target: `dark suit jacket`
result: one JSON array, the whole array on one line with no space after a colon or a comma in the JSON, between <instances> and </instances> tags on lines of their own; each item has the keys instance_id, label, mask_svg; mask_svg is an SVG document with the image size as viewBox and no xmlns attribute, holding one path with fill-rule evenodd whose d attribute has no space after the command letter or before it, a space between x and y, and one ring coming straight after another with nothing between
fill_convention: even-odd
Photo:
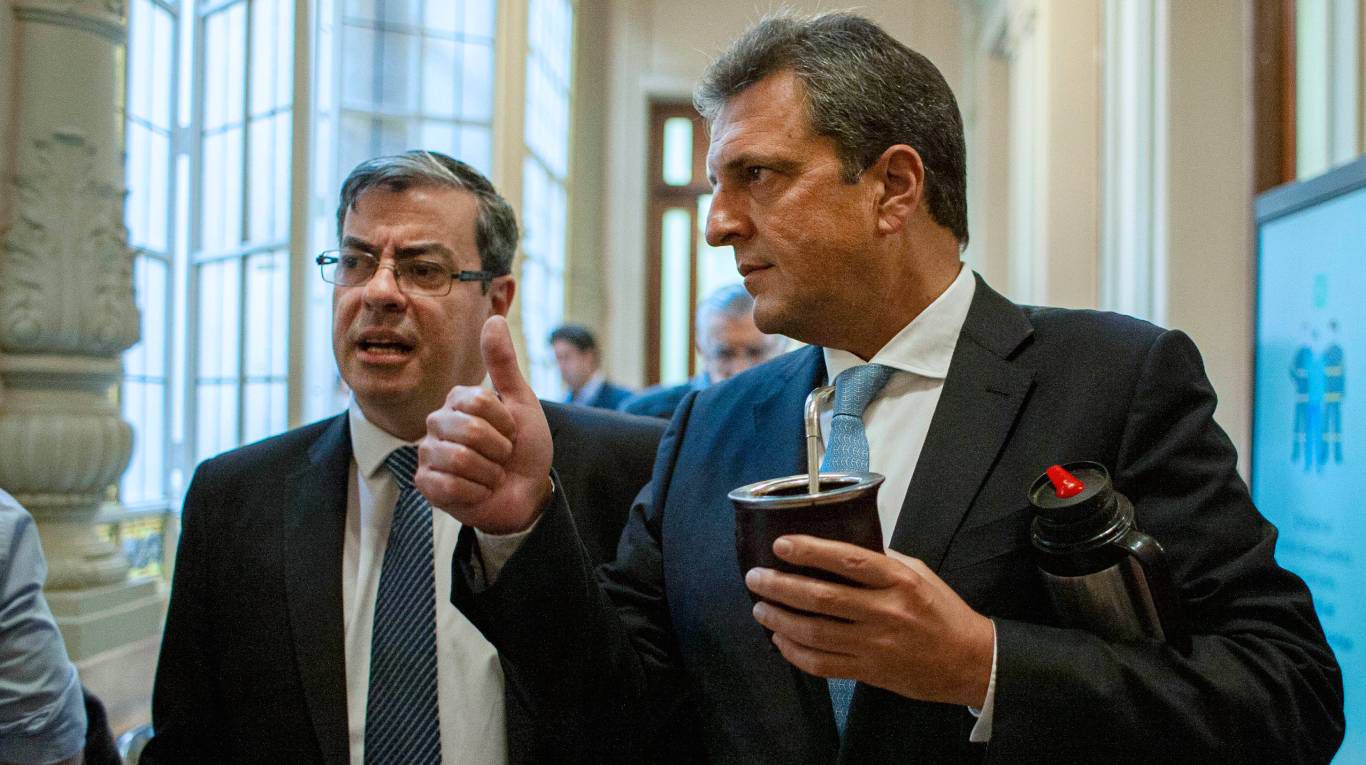
<instances>
[{"instance_id":1,"label":"dark suit jacket","mask_svg":"<svg viewBox=\"0 0 1366 765\"><path fill-rule=\"evenodd\" d=\"M628 389L614 384L605 380L593 398L583 404L588 407L615 410L632 395L632 391Z\"/></svg>"},{"instance_id":2,"label":"dark suit jacket","mask_svg":"<svg viewBox=\"0 0 1366 765\"><path fill-rule=\"evenodd\" d=\"M198 469L185 500L178 557L153 697L155 736L143 753L143 763L218 761L276 763L347 762L348 752L341 569L351 443L345 414L207 460ZM544 402L554 441L560 499L575 507L589 560L609 558L634 495L647 480L663 422ZM520 731L528 724L514 693L508 693L509 749L514 761L527 761Z\"/></svg>"},{"instance_id":3,"label":"dark suit jacket","mask_svg":"<svg viewBox=\"0 0 1366 765\"><path fill-rule=\"evenodd\" d=\"M629 398L621 404L620 411L632 414L670 419L685 396L697 387L690 381L678 385L651 388Z\"/></svg>"},{"instance_id":4,"label":"dark suit jacket","mask_svg":"<svg viewBox=\"0 0 1366 765\"><path fill-rule=\"evenodd\" d=\"M605 761L651 723L648 710L682 686L698 701L704 743L710 760L741 763L1014 762L1324 762L1336 748L1343 732L1341 676L1302 582L1273 561L1276 532L1255 510L1235 469L1235 449L1212 419L1216 399L1188 337L1115 314L1016 307L980 282L889 547L926 562L975 609L995 619L999 656L993 736L988 747L967 742L974 720L964 707L915 701L860 683L855 691L844 741L836 735L825 681L797 671L775 651L752 613L734 551L734 510L725 497L730 488L803 470L802 405L807 392L825 380L820 348L802 349L683 400L661 445L652 481L633 508L615 561L595 583L590 562L573 557L572 524L562 508L551 508L490 589L478 591L467 573L456 579L455 601L498 647L511 674L557 714L543 718L541 735L576 760ZM1050 463L1097 459L1111 469L1117 488L1135 500L1138 525L1164 544L1193 625L1193 649L1184 655L1156 642L1108 643L1089 633L1059 627L1030 553L1027 487ZM556 651L546 648L546 633L582 636ZM456 553L462 569L470 546L468 533Z\"/></svg>"}]
</instances>

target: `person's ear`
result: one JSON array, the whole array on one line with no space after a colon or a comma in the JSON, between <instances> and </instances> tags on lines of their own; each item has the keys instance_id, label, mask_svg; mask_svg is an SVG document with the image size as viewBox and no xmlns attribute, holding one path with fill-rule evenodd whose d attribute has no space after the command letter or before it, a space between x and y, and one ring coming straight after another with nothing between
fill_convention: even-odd
<instances>
[{"instance_id":1,"label":"person's ear","mask_svg":"<svg viewBox=\"0 0 1366 765\"><path fill-rule=\"evenodd\" d=\"M904 144L898 144L887 148L883 153L864 173L873 173L872 180L876 181L879 192L876 200L877 208L877 229L880 234L888 235L899 232L906 226L921 204L924 196L925 169L923 161L916 150Z\"/></svg>"},{"instance_id":2,"label":"person's ear","mask_svg":"<svg viewBox=\"0 0 1366 765\"><path fill-rule=\"evenodd\" d=\"M516 278L510 275L505 275L494 278L490 284L488 296L491 302L491 315L508 316L512 302L516 292Z\"/></svg>"}]
</instances>

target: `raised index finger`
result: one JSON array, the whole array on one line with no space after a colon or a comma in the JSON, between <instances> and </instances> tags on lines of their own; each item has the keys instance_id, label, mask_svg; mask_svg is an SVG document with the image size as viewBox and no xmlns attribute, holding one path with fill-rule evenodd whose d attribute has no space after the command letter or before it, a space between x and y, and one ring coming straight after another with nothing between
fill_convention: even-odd
<instances>
[{"instance_id":1,"label":"raised index finger","mask_svg":"<svg viewBox=\"0 0 1366 765\"><path fill-rule=\"evenodd\" d=\"M873 552L857 545L805 535L786 535L774 541L773 550L778 557L790 563L826 570L868 587L877 588L889 587L905 580L907 576L918 578L918 574L906 566L879 552Z\"/></svg>"}]
</instances>

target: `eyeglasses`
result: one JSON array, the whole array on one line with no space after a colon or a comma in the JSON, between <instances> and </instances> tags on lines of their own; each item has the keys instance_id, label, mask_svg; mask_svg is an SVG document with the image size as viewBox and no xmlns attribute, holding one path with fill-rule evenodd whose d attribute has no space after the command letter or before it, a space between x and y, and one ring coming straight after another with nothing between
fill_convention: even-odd
<instances>
[{"instance_id":1,"label":"eyeglasses","mask_svg":"<svg viewBox=\"0 0 1366 765\"><path fill-rule=\"evenodd\" d=\"M449 293L453 282L481 282L481 294L487 294L492 280L498 276L488 271L453 271L442 263L427 260L406 258L396 262L393 266L382 266L393 270L399 289L406 295L441 297ZM315 258L325 282L342 287L362 286L372 279L381 267L376 256L358 250L340 249L324 251Z\"/></svg>"}]
</instances>

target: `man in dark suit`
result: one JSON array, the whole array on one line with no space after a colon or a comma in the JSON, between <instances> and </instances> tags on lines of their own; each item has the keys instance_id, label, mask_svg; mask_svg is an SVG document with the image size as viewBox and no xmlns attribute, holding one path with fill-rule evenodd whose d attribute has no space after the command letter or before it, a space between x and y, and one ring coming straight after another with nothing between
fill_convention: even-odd
<instances>
[{"instance_id":1,"label":"man in dark suit","mask_svg":"<svg viewBox=\"0 0 1366 765\"><path fill-rule=\"evenodd\" d=\"M722 286L700 301L695 314L694 333L696 349L703 362L703 370L687 382L671 386L655 386L625 400L619 409L627 413L669 419L686 394L726 380L756 365L773 358L782 352L786 338L761 332L754 323L752 298L741 283Z\"/></svg>"},{"instance_id":2,"label":"man in dark suit","mask_svg":"<svg viewBox=\"0 0 1366 765\"><path fill-rule=\"evenodd\" d=\"M485 319L506 314L516 289L509 270L518 238L514 214L488 181L467 165L435 153L411 152L362 163L344 183L339 211L340 250L320 255L324 278L335 285L333 342L340 373L354 394L348 412L208 460L199 467L185 499L180 546L153 699L155 737L144 751L143 762L486 762L529 761L522 733L531 723L505 679L493 648L449 603L449 561L459 529L449 517L405 502L411 496L391 467L423 435L426 418L457 384L478 385L485 375L477 338ZM641 418L546 403L561 498L584 512L575 519L590 560L610 559L632 498L646 481L663 425ZM409 685L427 689L422 699L403 695Z\"/></svg>"},{"instance_id":3,"label":"man in dark suit","mask_svg":"<svg viewBox=\"0 0 1366 765\"><path fill-rule=\"evenodd\" d=\"M562 379L569 392L566 397L566 403L596 408L616 409L632 395L632 391L608 381L601 369L601 358L597 340L588 328L580 324L569 323L560 326L551 332L549 339Z\"/></svg>"},{"instance_id":4,"label":"man in dark suit","mask_svg":"<svg viewBox=\"0 0 1366 765\"><path fill-rule=\"evenodd\" d=\"M1342 679L1302 582L1274 562L1275 530L1257 513L1237 472L1233 446L1212 419L1216 399L1188 337L1112 313L1016 307L961 265L958 253L967 236L963 133L954 97L933 65L860 17L839 13L810 18L772 16L749 30L707 72L694 100L711 123L709 244L731 245L755 304L757 326L812 344L683 400L661 445L651 484L636 501L614 563L593 576L562 502L538 487L545 460L481 485L486 497L456 488L457 480L479 481L433 448L419 475L419 487L435 506L470 522L529 532L502 567L474 568L484 543L466 530L456 556L455 601L501 651L518 686L558 715L542 720L537 734L583 760L611 760L652 724L657 702L682 687L696 700L707 757L724 763L1328 761L1343 733ZM1060 623L1030 555L1028 486L1049 464L1100 460L1135 505L1137 525L1161 541L1189 618L1190 647L1142 639L1114 642ZM734 550L735 514L725 495L736 486L803 471L803 403L811 389L830 381L836 386L834 411L826 411L827 465L885 474L878 502L886 553L798 534L774 542L777 557L853 579L855 587L762 569L740 572ZM503 398L526 450L546 440L533 401L524 394ZM437 416L428 442L447 441L441 421L465 409L453 400L454 412ZM479 439L455 439L469 449L488 450ZM587 636L548 644L546 634Z\"/></svg>"}]
</instances>

